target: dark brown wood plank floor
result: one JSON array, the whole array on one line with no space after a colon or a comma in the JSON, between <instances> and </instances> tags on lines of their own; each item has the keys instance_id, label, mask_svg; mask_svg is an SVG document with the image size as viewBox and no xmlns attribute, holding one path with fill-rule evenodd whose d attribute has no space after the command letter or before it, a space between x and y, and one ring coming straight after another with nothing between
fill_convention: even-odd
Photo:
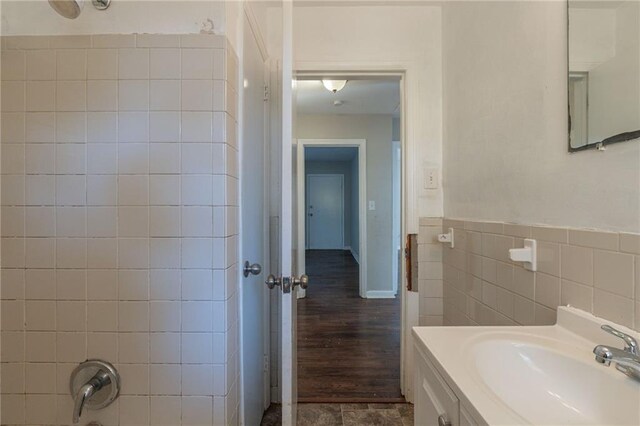
<instances>
[{"instance_id":1,"label":"dark brown wood plank floor","mask_svg":"<svg viewBox=\"0 0 640 426\"><path fill-rule=\"evenodd\" d=\"M404 400L400 392L400 299L363 299L359 297L358 264L348 251L338 250L309 250L306 256L307 275L311 278L306 298L298 300L298 397L300 402L400 402Z\"/></svg>"}]
</instances>

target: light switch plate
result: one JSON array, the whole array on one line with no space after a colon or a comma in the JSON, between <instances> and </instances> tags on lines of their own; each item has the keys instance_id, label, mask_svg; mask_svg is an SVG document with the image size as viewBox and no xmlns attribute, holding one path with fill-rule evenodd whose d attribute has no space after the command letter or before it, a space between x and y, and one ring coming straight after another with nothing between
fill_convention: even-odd
<instances>
[{"instance_id":1,"label":"light switch plate","mask_svg":"<svg viewBox=\"0 0 640 426\"><path fill-rule=\"evenodd\" d=\"M439 186L439 173L438 169L434 168L425 169L424 180L424 189L437 189Z\"/></svg>"},{"instance_id":2,"label":"light switch plate","mask_svg":"<svg viewBox=\"0 0 640 426\"><path fill-rule=\"evenodd\" d=\"M368 203L368 210L372 211L376 209L375 202L375 201L370 200Z\"/></svg>"}]
</instances>

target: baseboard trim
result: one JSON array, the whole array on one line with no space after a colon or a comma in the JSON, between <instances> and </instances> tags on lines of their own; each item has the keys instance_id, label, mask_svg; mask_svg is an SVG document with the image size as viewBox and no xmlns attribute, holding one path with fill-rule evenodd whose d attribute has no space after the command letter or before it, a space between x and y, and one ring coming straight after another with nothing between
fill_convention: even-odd
<instances>
[{"instance_id":1,"label":"baseboard trim","mask_svg":"<svg viewBox=\"0 0 640 426\"><path fill-rule=\"evenodd\" d=\"M376 299L388 299L395 298L395 292L391 291L368 291L366 292L366 296L367 298Z\"/></svg>"},{"instance_id":2,"label":"baseboard trim","mask_svg":"<svg viewBox=\"0 0 640 426\"><path fill-rule=\"evenodd\" d=\"M354 248L349 247L349 250L357 263L360 264L360 261L358 253L357 253L352 249Z\"/></svg>"}]
</instances>

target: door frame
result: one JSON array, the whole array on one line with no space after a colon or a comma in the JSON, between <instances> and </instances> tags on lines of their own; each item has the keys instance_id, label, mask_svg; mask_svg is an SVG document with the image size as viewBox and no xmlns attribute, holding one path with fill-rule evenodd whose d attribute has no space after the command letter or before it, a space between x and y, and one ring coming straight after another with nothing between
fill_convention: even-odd
<instances>
[{"instance_id":1,"label":"door frame","mask_svg":"<svg viewBox=\"0 0 640 426\"><path fill-rule=\"evenodd\" d=\"M305 248L306 227L305 160L305 147L336 147L341 148L354 147L358 149L358 155L359 199L358 203L359 227L359 295L363 298L367 298L367 251L367 247L366 188L366 139L298 139L297 148L297 196L298 206L305 206L305 209L297 208L298 248ZM296 254L301 273L306 273L305 249L298 249ZM304 297L306 292L298 290L298 297ZM343 243L344 241L344 225L343 227Z\"/></svg>"},{"instance_id":2,"label":"door frame","mask_svg":"<svg viewBox=\"0 0 640 426\"><path fill-rule=\"evenodd\" d=\"M326 61L312 61L296 62L294 66L294 79L315 79L327 78L353 80L362 79L397 79L400 85L400 105L401 111L400 122L401 172L401 234L404 238L410 232L418 232L418 194L415 179L409 179L418 168L414 158L407 155L415 150L415 143L407 136L425 111L417 102L418 96L412 96L408 88L415 87L417 80L410 70L416 65L411 61ZM401 315L400 380L401 392L409 402L413 402L413 371L414 367L413 356L413 340L410 327L418 322L419 296L414 292L411 296L406 288L407 277L406 262L400 262L400 266L402 286L398 290L401 300Z\"/></svg>"},{"instance_id":3,"label":"door frame","mask_svg":"<svg viewBox=\"0 0 640 426\"><path fill-rule=\"evenodd\" d=\"M399 256L398 250L402 251L402 222L401 218L402 214L402 146L400 141L393 140L391 145L392 153L392 203L395 203L396 197L400 199L399 208L394 205L392 209L392 237L393 241L392 262L393 292L397 295L401 282L400 275L402 259L401 255ZM400 228L399 242L399 246L396 250L396 228ZM396 188L396 175L399 175L399 188Z\"/></svg>"},{"instance_id":4,"label":"door frame","mask_svg":"<svg viewBox=\"0 0 640 426\"><path fill-rule=\"evenodd\" d=\"M323 174L319 173L312 174L305 175L305 197L309 192L309 178L323 176L321 177L328 176L339 177L341 182L341 200L340 209L341 213L340 218L340 235L341 239L340 250L344 249L345 233L345 219L344 221L345 209L344 197L345 191L345 186L344 174L332 173ZM304 212L303 209L299 209L305 214L305 236L307 237L307 241L310 241L310 235L309 216L306 210L306 202L304 206Z\"/></svg>"}]
</instances>

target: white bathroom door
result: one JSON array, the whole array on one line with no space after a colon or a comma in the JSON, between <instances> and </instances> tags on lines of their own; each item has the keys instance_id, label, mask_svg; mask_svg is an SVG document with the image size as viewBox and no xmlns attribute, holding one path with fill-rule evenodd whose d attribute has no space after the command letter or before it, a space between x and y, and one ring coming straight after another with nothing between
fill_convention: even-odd
<instances>
[{"instance_id":1,"label":"white bathroom door","mask_svg":"<svg viewBox=\"0 0 640 426\"><path fill-rule=\"evenodd\" d=\"M309 249L344 249L344 175L328 174L319 175L311 174L307 176L307 215L308 245Z\"/></svg>"},{"instance_id":2,"label":"white bathroom door","mask_svg":"<svg viewBox=\"0 0 640 426\"><path fill-rule=\"evenodd\" d=\"M241 162L241 203L242 268L248 267L241 279L242 309L241 313L242 325L241 359L242 377L242 425L259 425L265 409L265 395L268 384L265 366L269 338L267 306L269 294L264 282L265 273L261 270L268 266L265 261L266 218L265 177L265 110L264 93L265 59L261 53L245 14L243 29L243 59L242 112L242 129L240 146Z\"/></svg>"}]
</instances>

